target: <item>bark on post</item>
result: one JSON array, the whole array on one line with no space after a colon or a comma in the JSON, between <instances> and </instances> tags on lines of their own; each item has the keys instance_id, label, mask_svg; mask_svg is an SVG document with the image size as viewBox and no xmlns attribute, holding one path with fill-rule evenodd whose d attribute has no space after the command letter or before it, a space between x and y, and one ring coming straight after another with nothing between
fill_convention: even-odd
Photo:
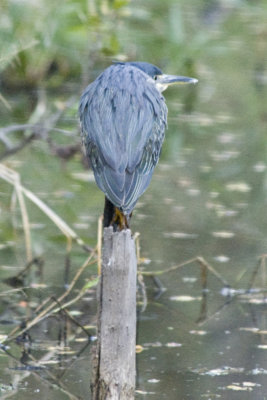
<instances>
[{"instance_id":1,"label":"bark on post","mask_svg":"<svg viewBox=\"0 0 267 400\"><path fill-rule=\"evenodd\" d=\"M99 287L98 302L98 343L97 345L93 380L92 384L93 400L130 400L134 399L135 386L135 356L136 334L136 280L137 266L135 246L134 240L132 239L130 230L125 230L115 233L111 227L104 229L103 256L102 260L101 279Z\"/></svg>"}]
</instances>

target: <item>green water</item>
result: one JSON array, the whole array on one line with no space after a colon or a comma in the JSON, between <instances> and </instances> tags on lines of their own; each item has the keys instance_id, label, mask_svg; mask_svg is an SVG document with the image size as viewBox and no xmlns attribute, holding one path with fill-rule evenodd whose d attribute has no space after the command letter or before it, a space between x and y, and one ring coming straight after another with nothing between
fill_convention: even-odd
<instances>
[{"instance_id":1,"label":"green water","mask_svg":"<svg viewBox=\"0 0 267 400\"><path fill-rule=\"evenodd\" d=\"M110 29L110 37L116 38L123 52L133 59L150 61L161 67L165 73L190 75L199 79L198 85L191 88L170 88L165 94L169 110L168 129L160 161L148 190L140 199L133 216L132 230L140 232L141 256L151 261L141 267L146 271L166 269L201 255L228 283L233 291L223 291L224 286L212 273L208 273L208 284L203 301L199 263L193 263L159 277L164 290L160 296L151 278L146 278L148 305L142 313L139 309L138 342L144 349L137 357L138 374L136 399L144 399L264 399L266 395L267 347L266 301L263 293L244 294L260 256L266 254L267 150L266 138L267 118L266 103L267 99L266 28L267 7L265 2L195 1L132 1L118 17L107 16L102 22L104 31ZM89 183L81 179L86 174L78 154L64 166L51 152L45 140L37 140L16 154L4 160L5 165L19 172L23 185L41 198L77 232L88 245L95 246L98 218L103 208L103 196L91 179ZM90 346L77 358L55 352L51 365L44 363L53 377L45 370L30 371L19 369L20 364L4 352L0 352L0 380L3 398L20 399L60 399L75 398L88 399L90 361ZM48 287L26 291L26 300L36 302L48 293L61 294L66 256L66 240L54 224L27 200L31 226L33 255L44 258L43 280ZM18 205L10 212L12 186L0 180L0 273L2 279L15 275L26 263L24 237ZM61 103L74 96L73 105L64 112L55 127L74 133L68 137L53 129L51 135L58 144L72 144L79 141L77 109L82 80L75 79L58 90L46 90L47 118L59 109ZM19 93L3 92L14 112L2 109L1 126L27 122L32 112L31 102L37 91L30 89ZM26 313L23 304L25 293L7 294L1 298L1 334L8 334ZM47 357L49 347L57 346L60 323L50 320L31 334L34 345L30 354L39 360ZM95 294L93 290L75 309L79 309L81 322L94 324ZM87 255L77 244L71 251L71 277ZM253 285L254 289L266 290L266 269L263 262ZM112 61L107 57L96 64L95 70L89 72L92 77ZM18 361L23 354L22 346L13 344L9 351ZM74 355L82 350L82 344L70 341L69 345ZM87 278L96 273L96 265L86 272ZM1 293L11 289L6 284L1 283ZM85 36L82 49L85 58L87 41ZM88 40L93 40L91 27ZM3 321L13 321L10 326Z\"/></svg>"}]
</instances>

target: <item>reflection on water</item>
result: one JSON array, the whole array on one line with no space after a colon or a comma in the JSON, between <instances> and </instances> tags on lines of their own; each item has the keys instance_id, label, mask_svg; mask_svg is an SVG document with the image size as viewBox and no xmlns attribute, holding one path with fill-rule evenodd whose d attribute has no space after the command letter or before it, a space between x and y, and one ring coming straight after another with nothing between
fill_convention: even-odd
<instances>
[{"instance_id":1,"label":"reflection on water","mask_svg":"<svg viewBox=\"0 0 267 400\"><path fill-rule=\"evenodd\" d=\"M203 292L203 272L200 265L194 262L158 276L158 281L144 276L149 304L144 312L139 311L138 344L141 350L137 355L138 373L136 398L169 399L261 399L266 395L267 351L266 300L266 259L259 257L266 252L266 122L266 50L266 27L262 22L267 9L250 5L235 6L219 3L178 6L170 0L167 7L155 1L140 5L129 19L128 36L121 37L122 43L131 43L130 50L140 58L168 65L169 73L189 73L182 68L194 68L199 81L195 96L185 89L171 89L166 94L169 111L169 127L161 158L149 189L140 200L134 213L132 229L141 233L141 256L152 262L141 266L144 271L161 271L200 256L223 278L223 282L209 270ZM1 390L3 398L34 399L41 395L51 398L87 398L90 346L83 346L84 335L61 321L50 320L31 333L34 348L30 352L20 343L4 350L31 365L35 359L42 360L41 371L24 368L3 351L1 359ZM44 142L37 141L7 162L9 166L20 172L23 183L66 220L90 246L96 243L97 219L102 210L103 196L82 168L79 157L62 166L57 158L52 158ZM1 335L10 332L9 322L15 325L27 314L23 301L41 302L48 293L60 293L66 261L65 242L58 231L37 208L29 206L34 254L45 258L43 282L50 282L48 287L29 288L27 293L14 292L15 300L1 299ZM12 190L5 184L1 190L1 279L14 275L25 265L24 238L19 217L15 214L16 235L12 227L9 201ZM83 300L76 318L85 324L95 324L95 294L92 290ZM86 256L77 245L71 251L71 271L82 265ZM74 107L59 124L76 130L76 111ZM64 342L65 329L74 336ZM192 57L195 61L194 66L184 63ZM87 276L97 272L94 266ZM188 41L188 48L180 45ZM9 289L2 283L2 291ZM251 284L253 291L245 291Z\"/></svg>"}]
</instances>

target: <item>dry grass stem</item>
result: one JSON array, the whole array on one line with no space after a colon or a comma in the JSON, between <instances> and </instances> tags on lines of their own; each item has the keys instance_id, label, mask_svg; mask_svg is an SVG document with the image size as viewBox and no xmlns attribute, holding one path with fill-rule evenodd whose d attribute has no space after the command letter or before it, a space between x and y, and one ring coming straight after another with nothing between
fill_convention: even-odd
<instances>
[{"instance_id":1,"label":"dry grass stem","mask_svg":"<svg viewBox=\"0 0 267 400\"><path fill-rule=\"evenodd\" d=\"M141 273L138 273L137 276L138 282L140 286L143 301L142 303L141 312L144 312L146 309L148 301L147 299L147 295L145 283L143 277Z\"/></svg>"},{"instance_id":2,"label":"dry grass stem","mask_svg":"<svg viewBox=\"0 0 267 400\"><path fill-rule=\"evenodd\" d=\"M15 187L16 192L18 196L22 217L24 225L26 239L26 248L29 255L30 253L30 234L29 221L27 216L26 209L24 202L25 201L20 199L25 196L47 215L51 220L59 229L66 237L68 241L67 245L69 249L71 246L71 241L73 240L79 245L83 248L87 250L91 250L83 241L64 220L60 217L48 206L38 197L32 192L21 185L20 180L19 174L15 171L7 167L3 164L0 164L0 178L1 178Z\"/></svg>"},{"instance_id":3,"label":"dry grass stem","mask_svg":"<svg viewBox=\"0 0 267 400\"><path fill-rule=\"evenodd\" d=\"M141 263L140 250L140 234L139 232L135 232L134 237L133 237L135 242L136 248L137 265L139 265Z\"/></svg>"},{"instance_id":4,"label":"dry grass stem","mask_svg":"<svg viewBox=\"0 0 267 400\"><path fill-rule=\"evenodd\" d=\"M97 249L98 259L97 263L98 275L99 277L101 275L101 271L102 255L102 245L103 227L103 215L99 217L98 222L98 227L97 244Z\"/></svg>"},{"instance_id":5,"label":"dry grass stem","mask_svg":"<svg viewBox=\"0 0 267 400\"><path fill-rule=\"evenodd\" d=\"M26 257L28 262L32 261L32 256L31 239L30 226L29 219L25 202L24 197L22 193L21 187L20 178L19 174L14 174L14 185L19 204L22 218L22 221L25 239Z\"/></svg>"}]
</instances>

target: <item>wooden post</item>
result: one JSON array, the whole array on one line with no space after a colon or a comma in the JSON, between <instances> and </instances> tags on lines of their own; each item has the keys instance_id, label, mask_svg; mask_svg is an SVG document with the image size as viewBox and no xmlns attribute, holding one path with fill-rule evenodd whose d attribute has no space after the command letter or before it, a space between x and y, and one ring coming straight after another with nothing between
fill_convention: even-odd
<instances>
[{"instance_id":1,"label":"wooden post","mask_svg":"<svg viewBox=\"0 0 267 400\"><path fill-rule=\"evenodd\" d=\"M137 266L135 244L129 229L118 232L113 232L113 227L104 228L103 255L98 297L98 341L96 350L94 372L92 386L93 400L130 400L134 399L135 389L135 356L136 334L136 280Z\"/></svg>"}]
</instances>

